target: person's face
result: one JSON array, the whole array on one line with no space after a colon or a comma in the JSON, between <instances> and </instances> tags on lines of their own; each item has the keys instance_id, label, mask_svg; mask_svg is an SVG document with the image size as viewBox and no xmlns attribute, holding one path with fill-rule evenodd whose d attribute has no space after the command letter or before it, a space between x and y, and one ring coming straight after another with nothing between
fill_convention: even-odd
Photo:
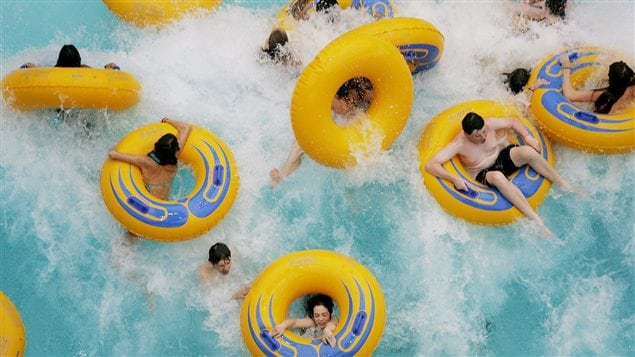
<instances>
[{"instance_id":1,"label":"person's face","mask_svg":"<svg viewBox=\"0 0 635 357\"><path fill-rule=\"evenodd\" d=\"M320 305L313 307L313 319L317 326L324 328L326 325L331 319L330 313L326 307L321 305Z\"/></svg>"},{"instance_id":2,"label":"person's face","mask_svg":"<svg viewBox=\"0 0 635 357\"><path fill-rule=\"evenodd\" d=\"M219 261L217 264L213 264L213 268L217 271L223 275L227 275L230 271L231 267L231 258L230 258Z\"/></svg>"},{"instance_id":3,"label":"person's face","mask_svg":"<svg viewBox=\"0 0 635 357\"><path fill-rule=\"evenodd\" d=\"M487 132L484 125L484 127L478 130L474 130L471 134L467 135L467 137L470 141L474 143L481 144L485 143L487 136Z\"/></svg>"}]
</instances>

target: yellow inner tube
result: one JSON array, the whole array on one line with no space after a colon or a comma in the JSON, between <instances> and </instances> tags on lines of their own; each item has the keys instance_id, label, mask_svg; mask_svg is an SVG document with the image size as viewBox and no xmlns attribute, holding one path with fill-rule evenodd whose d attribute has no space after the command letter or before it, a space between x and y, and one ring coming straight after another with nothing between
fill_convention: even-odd
<instances>
[{"instance_id":1,"label":"yellow inner tube","mask_svg":"<svg viewBox=\"0 0 635 357\"><path fill-rule=\"evenodd\" d=\"M356 164L352 148L358 147L368 141L368 136L374 133L381 135L381 148L386 149L392 144L404 127L410 114L413 98L413 82L409 71L399 51L392 45L387 42L366 36L348 36L344 35L327 45L305 69L298 80L291 101L291 122L297 140L302 149L314 160L324 165L339 168ZM349 126L341 126L335 123L331 110L331 105L338 89L347 81L356 77L365 77L371 81L374 93L373 100L365 115L359 116Z\"/></svg>"},{"instance_id":2,"label":"yellow inner tube","mask_svg":"<svg viewBox=\"0 0 635 357\"><path fill-rule=\"evenodd\" d=\"M365 267L350 257L326 250L307 250L286 255L278 259L262 271L255 279L249 293L242 304L240 316L243 341L252 355L289 356L327 355L350 356L370 356L379 343L385 324L385 304L382 290L375 278ZM297 299L310 293L322 293L333 298L340 311L338 326L333 330L337 341L336 347L332 348L318 340L313 341L286 330L280 339L273 339L269 332L276 324L281 322L286 318L289 307Z\"/></svg>"},{"instance_id":3,"label":"yellow inner tube","mask_svg":"<svg viewBox=\"0 0 635 357\"><path fill-rule=\"evenodd\" d=\"M145 186L140 169L133 165L115 160L107 159L102 169L100 188L106 205L115 218L131 232L139 236L160 241L181 241L199 236L212 228L224 217L232 206L238 191L239 180L236 166L233 156L227 146L217 137L203 128L193 126L192 131L179 155L179 161L188 164L193 170L196 182L194 189L185 197L178 200L162 200L153 196ZM151 151L155 142L166 133L178 134L176 130L171 124L149 124L126 135L116 147L118 151L140 155L145 155Z\"/></svg>"},{"instance_id":4,"label":"yellow inner tube","mask_svg":"<svg viewBox=\"0 0 635 357\"><path fill-rule=\"evenodd\" d=\"M13 109L26 111L40 109L72 108L121 110L131 107L139 101L140 85L134 77L127 72L109 69L81 68L40 67L32 68L18 69L9 73L2 81L2 91L5 102Z\"/></svg>"},{"instance_id":5,"label":"yellow inner tube","mask_svg":"<svg viewBox=\"0 0 635 357\"><path fill-rule=\"evenodd\" d=\"M532 84L540 77L550 82L534 90L529 108L542 129L555 140L566 145L595 153L621 153L635 150L635 102L617 114L599 114L583 109L577 104L570 102L562 93L562 67L559 62L559 57L563 54L568 53L572 60L571 74L570 78L573 86L581 86L603 66L597 61L599 55L607 51L596 47L582 47L563 50L550 55L542 60L533 70L528 85Z\"/></svg>"},{"instance_id":6,"label":"yellow inner tube","mask_svg":"<svg viewBox=\"0 0 635 357\"><path fill-rule=\"evenodd\" d=\"M461 121L468 112L474 112L486 119L512 116L519 120L536 140L540 143L542 156L553 166L554 160L550 141L545 137L513 106L485 100L476 100L462 103L447 109L430 120L423 132L419 143L420 171L425 185L440 205L449 213L455 216L474 223L494 225L507 224L525 215L521 212L502 196L498 190L479 183L468 173L458 158L453 158L443 166L447 171L460 177L468 183L469 191L465 192L457 190L452 183L436 177L425 169L427 162L439 151L454 139L461 130ZM543 201L552 183L539 175L526 164L509 177L513 183L519 187L527 199L531 207L535 209ZM520 138L516 136L508 136L509 142L513 144L521 144Z\"/></svg>"},{"instance_id":7,"label":"yellow inner tube","mask_svg":"<svg viewBox=\"0 0 635 357\"><path fill-rule=\"evenodd\" d=\"M19 357L24 356L24 352L26 347L26 338L25 329L19 313L12 301L0 290L0 356L15 357Z\"/></svg>"},{"instance_id":8,"label":"yellow inner tube","mask_svg":"<svg viewBox=\"0 0 635 357\"><path fill-rule=\"evenodd\" d=\"M164 25L178 20L189 13L193 13L197 11L206 11L213 10L221 4L223 0L164 0L160 1L154 0L102 0L111 11L120 17L129 22L140 27Z\"/></svg>"}]
</instances>

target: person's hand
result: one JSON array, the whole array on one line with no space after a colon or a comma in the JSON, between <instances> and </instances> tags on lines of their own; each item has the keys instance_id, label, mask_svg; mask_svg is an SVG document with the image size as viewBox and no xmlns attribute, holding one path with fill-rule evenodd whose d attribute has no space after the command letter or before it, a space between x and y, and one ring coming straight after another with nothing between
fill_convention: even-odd
<instances>
[{"instance_id":1,"label":"person's hand","mask_svg":"<svg viewBox=\"0 0 635 357\"><path fill-rule=\"evenodd\" d=\"M117 151L117 149L116 151L113 147L112 149L110 149L108 154L111 159L112 159L115 154L116 156Z\"/></svg>"},{"instance_id":2,"label":"person's hand","mask_svg":"<svg viewBox=\"0 0 635 357\"><path fill-rule=\"evenodd\" d=\"M247 294L248 294L250 290L250 286L248 284L237 291L236 291L232 297L234 299L244 299Z\"/></svg>"},{"instance_id":3,"label":"person's hand","mask_svg":"<svg viewBox=\"0 0 635 357\"><path fill-rule=\"evenodd\" d=\"M453 180L453 184L457 190L464 191L468 191L468 189L467 185L464 180L461 179L457 177Z\"/></svg>"},{"instance_id":4,"label":"person's hand","mask_svg":"<svg viewBox=\"0 0 635 357\"><path fill-rule=\"evenodd\" d=\"M113 62L106 64L104 67L105 69L120 70L120 69L121 68L114 63Z\"/></svg>"},{"instance_id":5,"label":"person's hand","mask_svg":"<svg viewBox=\"0 0 635 357\"><path fill-rule=\"evenodd\" d=\"M325 329L323 335L322 340L324 343L328 343L330 346L334 348L336 345L336 341L335 337L333 333L330 329Z\"/></svg>"},{"instance_id":6,"label":"person's hand","mask_svg":"<svg viewBox=\"0 0 635 357\"><path fill-rule=\"evenodd\" d=\"M21 69L28 68L32 68L36 67L35 64L31 63L32 62L28 62L24 64L20 67Z\"/></svg>"},{"instance_id":7,"label":"person's hand","mask_svg":"<svg viewBox=\"0 0 635 357\"><path fill-rule=\"evenodd\" d=\"M559 57L559 62L563 68L566 67L571 67L571 63L569 57L569 55L565 53Z\"/></svg>"},{"instance_id":8,"label":"person's hand","mask_svg":"<svg viewBox=\"0 0 635 357\"><path fill-rule=\"evenodd\" d=\"M539 142L533 137L529 135L528 134L525 138L524 136L525 143L530 146L539 153L541 153L541 150Z\"/></svg>"},{"instance_id":9,"label":"person's hand","mask_svg":"<svg viewBox=\"0 0 635 357\"><path fill-rule=\"evenodd\" d=\"M171 120L167 117L163 117L161 120L161 123L166 123L169 121L167 120Z\"/></svg>"},{"instance_id":10,"label":"person's hand","mask_svg":"<svg viewBox=\"0 0 635 357\"><path fill-rule=\"evenodd\" d=\"M270 332L271 336L275 338L280 338L286 329L286 326L282 323L273 327L273 328Z\"/></svg>"},{"instance_id":11,"label":"person's hand","mask_svg":"<svg viewBox=\"0 0 635 357\"><path fill-rule=\"evenodd\" d=\"M546 85L550 83L549 81L543 78L538 78L532 85L530 89L533 91L544 85Z\"/></svg>"},{"instance_id":12,"label":"person's hand","mask_svg":"<svg viewBox=\"0 0 635 357\"><path fill-rule=\"evenodd\" d=\"M283 178L283 176L279 169L275 168L274 168L270 171L270 175L272 183L271 184L272 188L274 188L278 186L282 180Z\"/></svg>"}]
</instances>

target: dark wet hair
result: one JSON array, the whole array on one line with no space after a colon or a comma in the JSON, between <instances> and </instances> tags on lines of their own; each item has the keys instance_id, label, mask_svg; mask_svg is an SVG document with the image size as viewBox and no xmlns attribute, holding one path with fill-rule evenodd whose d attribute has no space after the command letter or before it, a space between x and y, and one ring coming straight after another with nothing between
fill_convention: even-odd
<instances>
[{"instance_id":1,"label":"dark wet hair","mask_svg":"<svg viewBox=\"0 0 635 357\"><path fill-rule=\"evenodd\" d=\"M218 264L222 260L226 260L231 258L231 252L227 245L223 243L219 242L212 245L209 250L209 254L208 261L214 265Z\"/></svg>"},{"instance_id":2,"label":"dark wet hair","mask_svg":"<svg viewBox=\"0 0 635 357\"><path fill-rule=\"evenodd\" d=\"M148 154L148 155L160 165L177 165L177 161L176 154L179 150L178 140L175 135L169 133L162 136L154 145L154 150Z\"/></svg>"},{"instance_id":3,"label":"dark wet hair","mask_svg":"<svg viewBox=\"0 0 635 357\"><path fill-rule=\"evenodd\" d=\"M269 58L275 61L280 61L285 60L288 54L283 54L283 48L288 42L288 36L285 30L281 29L274 29L270 34L268 40L268 47L262 50L269 56Z\"/></svg>"},{"instance_id":4,"label":"dark wet hair","mask_svg":"<svg viewBox=\"0 0 635 357\"><path fill-rule=\"evenodd\" d=\"M55 67L81 67L81 57L78 50L74 45L70 44L65 44L61 49L59 53L57 62Z\"/></svg>"},{"instance_id":5,"label":"dark wet hair","mask_svg":"<svg viewBox=\"0 0 635 357\"><path fill-rule=\"evenodd\" d=\"M512 93L516 94L520 93L528 82L530 77L530 69L518 68L509 73L502 73L507 77L504 81L509 87Z\"/></svg>"},{"instance_id":6,"label":"dark wet hair","mask_svg":"<svg viewBox=\"0 0 635 357\"><path fill-rule=\"evenodd\" d=\"M326 295L322 294L316 294L308 299L306 303L305 309L308 316L313 318L314 308L316 306L324 306L329 312L329 314L332 314L334 305L332 298Z\"/></svg>"},{"instance_id":7,"label":"dark wet hair","mask_svg":"<svg viewBox=\"0 0 635 357\"><path fill-rule=\"evenodd\" d=\"M607 114L611 111L612 107L621 97L629 86L635 85L635 75L632 69L627 64L622 61L618 62L615 62L610 65L608 74L609 80L609 85L605 90L598 98L595 102L596 112L602 114Z\"/></svg>"},{"instance_id":8,"label":"dark wet hair","mask_svg":"<svg viewBox=\"0 0 635 357\"><path fill-rule=\"evenodd\" d=\"M317 0L316 3L316 12L320 12L327 11L333 7L333 6L338 5L338 1L336 0Z\"/></svg>"},{"instance_id":9,"label":"dark wet hair","mask_svg":"<svg viewBox=\"0 0 635 357\"><path fill-rule=\"evenodd\" d=\"M553 15L559 16L562 19L566 18L565 17L565 13L567 2L567 0L546 0L545 5Z\"/></svg>"},{"instance_id":10,"label":"dark wet hair","mask_svg":"<svg viewBox=\"0 0 635 357\"><path fill-rule=\"evenodd\" d=\"M473 112L468 112L465 116L462 121L462 127L464 132L469 135L472 134L473 131L482 129L484 125L484 121L481 116Z\"/></svg>"},{"instance_id":11,"label":"dark wet hair","mask_svg":"<svg viewBox=\"0 0 635 357\"><path fill-rule=\"evenodd\" d=\"M362 98L364 94L364 91L373 89L372 82L368 78L362 77L356 77L347 81L340 87L336 93L336 96L341 99L346 99L352 91L358 93L358 98Z\"/></svg>"}]
</instances>

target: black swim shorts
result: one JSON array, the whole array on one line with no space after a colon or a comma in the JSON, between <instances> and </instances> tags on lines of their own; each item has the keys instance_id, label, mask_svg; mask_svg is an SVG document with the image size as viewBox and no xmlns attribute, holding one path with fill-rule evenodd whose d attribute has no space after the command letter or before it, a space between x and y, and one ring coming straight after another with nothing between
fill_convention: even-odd
<instances>
[{"instance_id":1,"label":"black swim shorts","mask_svg":"<svg viewBox=\"0 0 635 357\"><path fill-rule=\"evenodd\" d=\"M516 172L520 168L515 165L510 156L510 150L518 145L513 144L509 145L500 152L494 164L488 168L480 171L476 177L476 181L477 181L490 187L494 187L488 183L486 179L486 174L491 171L500 171L508 178L512 173Z\"/></svg>"}]
</instances>

